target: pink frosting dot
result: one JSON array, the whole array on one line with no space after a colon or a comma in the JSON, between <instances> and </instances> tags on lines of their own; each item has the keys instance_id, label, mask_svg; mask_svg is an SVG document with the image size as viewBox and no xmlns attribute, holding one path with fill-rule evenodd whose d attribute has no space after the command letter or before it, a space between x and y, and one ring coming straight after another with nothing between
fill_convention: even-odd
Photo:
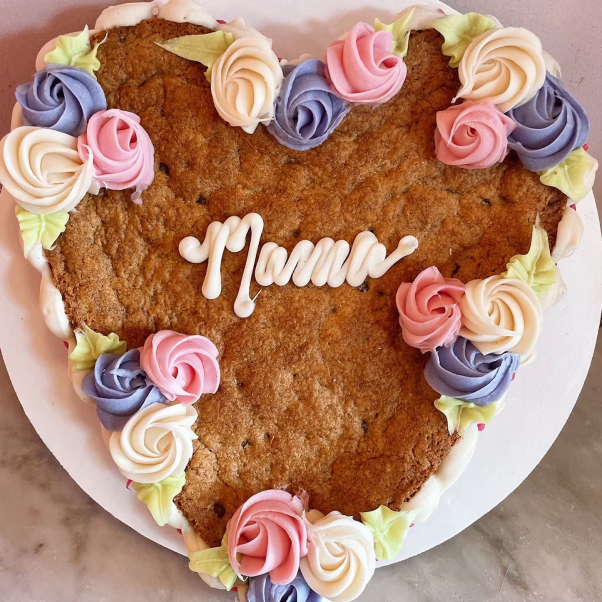
<instances>
[{"instance_id":1,"label":"pink frosting dot","mask_svg":"<svg viewBox=\"0 0 602 602\"><path fill-rule=\"evenodd\" d=\"M400 324L402 328L402 335L407 344L419 349L423 352L432 351L441 346L451 346L457 338L461 325L461 312L459 304L460 300L464 294L464 284L459 280L452 278L444 278L436 267L430 267L420 273L412 284L406 283L402 284L397 291L396 302L400 317Z\"/></svg>"},{"instance_id":2,"label":"pink frosting dot","mask_svg":"<svg viewBox=\"0 0 602 602\"><path fill-rule=\"evenodd\" d=\"M355 25L344 40L337 40L328 47L326 53L326 67L325 72L335 92L344 99L350 102L377 105L390 100L401 88L406 78L407 68L402 58L391 53L393 38L392 34L387 31L375 31L373 27L361 22Z\"/></svg>"},{"instance_id":3,"label":"pink frosting dot","mask_svg":"<svg viewBox=\"0 0 602 602\"><path fill-rule=\"evenodd\" d=\"M140 363L148 378L171 401L177 401L185 405L195 403L203 393L215 393L220 383L220 372L217 360L218 350L210 340L202 336L196 335L189 336L166 330L149 335L141 352Z\"/></svg>"},{"instance_id":4,"label":"pink frosting dot","mask_svg":"<svg viewBox=\"0 0 602 602\"><path fill-rule=\"evenodd\" d=\"M437 128L435 135L436 157L445 164L467 169L477 169L490 167L503 160L508 153L507 138L516 126L513 120L506 116L491 103L483 103L466 102L438 112L436 116Z\"/></svg>"},{"instance_id":5,"label":"pink frosting dot","mask_svg":"<svg viewBox=\"0 0 602 602\"><path fill-rule=\"evenodd\" d=\"M136 114L115 109L95 113L89 120L86 133L78 138L78 152L83 161L87 161L91 152L93 164L95 180L103 187L113 190L124 190L133 187L132 201L141 204L141 193L148 188L154 179L154 147L148 134L140 124L140 117Z\"/></svg>"},{"instance_id":6,"label":"pink frosting dot","mask_svg":"<svg viewBox=\"0 0 602 602\"><path fill-rule=\"evenodd\" d=\"M307 554L307 533L305 524L302 518L303 505L300 499L280 490L269 490L254 495L238 509L229 522L227 528L228 551L230 562L234 570L240 576L256 576L268 573L273 584L286 584L291 582L297 574L299 567L299 560Z\"/></svg>"},{"instance_id":7,"label":"pink frosting dot","mask_svg":"<svg viewBox=\"0 0 602 602\"><path fill-rule=\"evenodd\" d=\"M480 423L478 424L477 425L478 431L480 432L484 430L486 425L484 423Z\"/></svg>"}]
</instances>

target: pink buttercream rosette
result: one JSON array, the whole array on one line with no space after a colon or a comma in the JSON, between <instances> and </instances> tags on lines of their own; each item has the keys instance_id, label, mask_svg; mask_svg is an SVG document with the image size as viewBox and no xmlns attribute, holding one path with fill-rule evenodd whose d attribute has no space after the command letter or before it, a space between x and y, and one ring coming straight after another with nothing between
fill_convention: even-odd
<instances>
[{"instance_id":1,"label":"pink buttercream rosette","mask_svg":"<svg viewBox=\"0 0 602 602\"><path fill-rule=\"evenodd\" d=\"M406 78L407 68L402 58L392 53L393 37L391 33L383 30L377 32L368 24L361 22L355 25L344 40L337 40L327 48L325 73L334 91L348 102L378 105L390 100L401 88Z\"/></svg>"},{"instance_id":2,"label":"pink buttercream rosette","mask_svg":"<svg viewBox=\"0 0 602 602\"><path fill-rule=\"evenodd\" d=\"M150 381L171 401L177 401L183 405L188 405L196 402L204 392L212 394L217 391L220 381L220 372L217 360L218 350L209 339L198 335L189 336L165 330L149 335L141 351L140 364Z\"/></svg>"},{"instance_id":3,"label":"pink buttercream rosette","mask_svg":"<svg viewBox=\"0 0 602 602\"><path fill-rule=\"evenodd\" d=\"M504 160L508 152L507 138L516 126L515 122L500 111L493 104L487 103L465 102L459 105L450 107L444 111L439 111L436 116L437 128L435 132L436 157L445 164L467 169L477 169L490 167Z\"/></svg>"},{"instance_id":4,"label":"pink buttercream rosette","mask_svg":"<svg viewBox=\"0 0 602 602\"><path fill-rule=\"evenodd\" d=\"M228 524L227 529L228 554L232 567L239 577L247 576L251 577L269 573L272 583L280 585L289 583L297 576L300 558L307 555L307 531L302 515L304 509L302 501L297 497L281 490L269 490L254 495L237 510Z\"/></svg>"},{"instance_id":5,"label":"pink buttercream rosette","mask_svg":"<svg viewBox=\"0 0 602 602\"><path fill-rule=\"evenodd\" d=\"M115 190L136 189L131 198L134 203L141 204L141 193L148 188L154 179L154 147L148 134L140 124L140 118L137 114L115 109L95 113L88 122L86 133L78 138L78 152L83 162L87 161L91 148L94 171L94 178L101 187Z\"/></svg>"},{"instance_id":6,"label":"pink buttercream rosette","mask_svg":"<svg viewBox=\"0 0 602 602\"><path fill-rule=\"evenodd\" d=\"M401 284L396 294L396 302L400 317L403 338L408 345L419 349L423 352L432 351L441 346L450 347L457 338L461 327L461 312L459 303L464 293L465 285L460 281L453 278L444 278L436 267L430 267L420 273L412 283Z\"/></svg>"}]
</instances>

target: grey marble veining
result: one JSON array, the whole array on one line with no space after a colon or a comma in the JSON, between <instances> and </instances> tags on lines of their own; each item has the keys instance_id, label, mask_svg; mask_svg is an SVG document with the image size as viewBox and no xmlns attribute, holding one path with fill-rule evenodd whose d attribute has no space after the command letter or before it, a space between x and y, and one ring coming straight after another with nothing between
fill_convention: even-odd
<instances>
[{"instance_id":1,"label":"grey marble veining","mask_svg":"<svg viewBox=\"0 0 602 602\"><path fill-rule=\"evenodd\" d=\"M597 602L602 600L602 424L602 341L600 337L587 383L565 429L539 466L521 486L497 508L455 538L426 553L397 565L380 569L359 602ZM158 602L189 602L203 600L206 586L187 567L186 559L150 542L108 514L79 489L40 440L19 405L2 362L0 366L0 402L2 410L0 433L0 596L1 602ZM235 596L223 593L219 599L232 602Z\"/></svg>"}]
</instances>

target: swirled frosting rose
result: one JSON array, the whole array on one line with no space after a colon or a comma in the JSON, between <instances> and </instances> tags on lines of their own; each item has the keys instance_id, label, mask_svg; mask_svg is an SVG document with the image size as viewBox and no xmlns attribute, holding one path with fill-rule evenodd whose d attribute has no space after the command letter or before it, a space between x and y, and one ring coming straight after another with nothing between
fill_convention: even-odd
<instances>
[{"instance_id":1,"label":"swirled frosting rose","mask_svg":"<svg viewBox=\"0 0 602 602\"><path fill-rule=\"evenodd\" d=\"M375 570L375 561L374 538L367 525L334 511L325 516L320 512L313 510L307 514L307 525L309 542L307 556L301 559L301 573L311 589L332 602L350 602L360 596L373 575Z\"/></svg>"},{"instance_id":2,"label":"swirled frosting rose","mask_svg":"<svg viewBox=\"0 0 602 602\"><path fill-rule=\"evenodd\" d=\"M102 88L92 76L81 68L51 64L36 73L33 82L18 86L15 93L17 100L21 106L24 125L49 128L77 137L85 131L88 119L95 113L106 109L106 100Z\"/></svg>"},{"instance_id":3,"label":"swirled frosting rose","mask_svg":"<svg viewBox=\"0 0 602 602\"><path fill-rule=\"evenodd\" d=\"M196 402L203 393L216 393L220 380L220 372L217 360L218 350L210 340L202 336L196 335L189 336L166 330L149 335L141 352L140 363L149 380L156 385L167 399L187 405Z\"/></svg>"},{"instance_id":4,"label":"swirled frosting rose","mask_svg":"<svg viewBox=\"0 0 602 602\"><path fill-rule=\"evenodd\" d=\"M283 585L277 585L272 582L267 574L266 574L249 579L249 586L246 593L246 602L321 602L322 597L311 589L299 573L289 584Z\"/></svg>"},{"instance_id":5,"label":"swirled frosting rose","mask_svg":"<svg viewBox=\"0 0 602 602\"><path fill-rule=\"evenodd\" d=\"M333 89L341 97L350 102L377 105L388 101L400 90L406 78L407 68L401 57L395 55L391 52L393 39L391 32L383 30L377 32L371 25L361 22L355 25L344 40L337 40L328 47L326 53L326 76L330 81Z\"/></svg>"},{"instance_id":6,"label":"swirled frosting rose","mask_svg":"<svg viewBox=\"0 0 602 602\"><path fill-rule=\"evenodd\" d=\"M466 50L460 62L458 74L462 85L457 94L457 98L495 104L504 113L530 99L543 86L546 76L546 69L541 42L532 32L522 28L503 28L489 30L473 40Z\"/></svg>"},{"instance_id":7,"label":"swirled frosting rose","mask_svg":"<svg viewBox=\"0 0 602 602\"><path fill-rule=\"evenodd\" d=\"M155 403L135 413L128 421L121 432L113 432L109 440L109 449L113 459L122 474L127 478L139 483L156 483L172 475L176 476L182 474L193 453L192 441L198 438L191 428L197 418L197 412L193 407L175 403L166 406L161 403Z\"/></svg>"},{"instance_id":8,"label":"swirled frosting rose","mask_svg":"<svg viewBox=\"0 0 602 602\"><path fill-rule=\"evenodd\" d=\"M46 128L23 126L15 129L3 138L0 144L0 182L22 208L32 213L45 214L70 211L82 200L92 185L93 175L93 166L91 160L82 161L77 150L77 139L67 134Z\"/></svg>"},{"instance_id":9,"label":"swirled frosting rose","mask_svg":"<svg viewBox=\"0 0 602 602\"><path fill-rule=\"evenodd\" d=\"M464 292L464 284L458 280L451 278L444 278L436 267L431 267L421 272L411 284L403 283L397 291L396 302L400 317L400 324L402 328L402 335L407 344L424 352L433 351L436 347L452 345L457 337L461 326L461 314L459 304Z\"/></svg>"},{"instance_id":10,"label":"swirled frosting rose","mask_svg":"<svg viewBox=\"0 0 602 602\"><path fill-rule=\"evenodd\" d=\"M543 314L537 295L527 283L517 279L493 276L484 280L473 280L466 285L465 294L461 301L462 321L461 336L473 342L479 351L486 354L509 351L527 357L533 350L542 328Z\"/></svg>"},{"instance_id":11,"label":"swirled frosting rose","mask_svg":"<svg viewBox=\"0 0 602 602\"><path fill-rule=\"evenodd\" d=\"M241 127L246 133L253 133L260 123L267 123L271 121L274 113L274 104L283 81L283 73L277 57L272 50L270 41L266 37L249 36L236 39L216 61L211 70L211 88L214 104L219 115L231 125Z\"/></svg>"},{"instance_id":12,"label":"swirled frosting rose","mask_svg":"<svg viewBox=\"0 0 602 602\"><path fill-rule=\"evenodd\" d=\"M304 61L297 65L284 65L283 70L285 77L280 94L275 105L273 121L267 127L268 131L282 144L294 150L307 150L323 143L350 110L344 101L332 91L324 75L324 62L312 58Z\"/></svg>"},{"instance_id":13,"label":"swirled frosting rose","mask_svg":"<svg viewBox=\"0 0 602 602\"><path fill-rule=\"evenodd\" d=\"M490 167L504 160L508 152L507 136L516 128L514 122L508 117L499 111L493 104L485 103L474 103L469 101L459 105L450 107L444 111L438 112L436 116L437 128L435 132L436 157L445 164L468 169L477 169Z\"/></svg>"},{"instance_id":14,"label":"swirled frosting rose","mask_svg":"<svg viewBox=\"0 0 602 602\"><path fill-rule=\"evenodd\" d=\"M516 127L509 137L508 146L516 152L526 168L532 171L544 171L558 165L570 155L572 151L583 146L587 139L590 129L590 120L584 108L563 85L561 81L548 73L543 87L526 103L509 111L508 116L516 123Z\"/></svg>"},{"instance_id":15,"label":"swirled frosting rose","mask_svg":"<svg viewBox=\"0 0 602 602\"><path fill-rule=\"evenodd\" d=\"M167 401L158 388L148 381L145 374L140 365L140 350L132 349L121 355L110 353L103 353L97 360L92 371L85 375L82 384L82 391L96 402L98 415L101 422L106 429L112 431L120 431L134 413L154 403L158 403Z\"/></svg>"},{"instance_id":16,"label":"swirled frosting rose","mask_svg":"<svg viewBox=\"0 0 602 602\"><path fill-rule=\"evenodd\" d=\"M300 499L284 491L270 490L258 493L247 500L234 514L227 527L228 552L231 565L239 577L246 576L252 577L268 573L273 584L285 585L293 581L299 569L299 560L307 554L307 532L305 523L302 517L303 505Z\"/></svg>"},{"instance_id":17,"label":"swirled frosting rose","mask_svg":"<svg viewBox=\"0 0 602 602\"><path fill-rule=\"evenodd\" d=\"M507 390L520 362L520 356L512 353L492 354L484 355L469 341L460 336L451 347L442 347L432 352L431 357L425 368L424 375L429 385L439 394L484 406L499 400Z\"/></svg>"},{"instance_id":18,"label":"swirled frosting rose","mask_svg":"<svg viewBox=\"0 0 602 602\"><path fill-rule=\"evenodd\" d=\"M141 193L149 187L154 178L154 147L148 134L140 124L140 117L132 113L115 109L95 113L89 120L87 130L78 140L78 149L83 160L87 161L91 152L94 168L94 177L100 186L113 190L136 189L131 198L133 202L140 204Z\"/></svg>"}]
</instances>

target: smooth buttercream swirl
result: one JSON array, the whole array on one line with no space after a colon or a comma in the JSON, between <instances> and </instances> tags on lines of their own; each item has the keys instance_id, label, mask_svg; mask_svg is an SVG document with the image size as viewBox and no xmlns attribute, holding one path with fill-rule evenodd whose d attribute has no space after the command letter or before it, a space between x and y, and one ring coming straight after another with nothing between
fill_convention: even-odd
<instances>
[{"instance_id":1,"label":"smooth buttercream swirl","mask_svg":"<svg viewBox=\"0 0 602 602\"><path fill-rule=\"evenodd\" d=\"M489 30L473 40L464 53L459 66L459 78L462 85L456 97L480 102L493 103L504 113L528 100L543 86L546 76L546 70L541 41L531 32L522 28L505 28Z\"/></svg>"},{"instance_id":2,"label":"smooth buttercream swirl","mask_svg":"<svg viewBox=\"0 0 602 602\"><path fill-rule=\"evenodd\" d=\"M306 517L309 542L307 556L301 559L301 572L308 585L316 592L332 602L349 602L359 597L374 574L375 568L375 559L374 538L369 528L364 524L338 512L332 512L325 516L316 510L311 510Z\"/></svg>"},{"instance_id":3,"label":"smooth buttercream swirl","mask_svg":"<svg viewBox=\"0 0 602 602\"><path fill-rule=\"evenodd\" d=\"M509 111L508 116L516 123L516 127L509 137L508 144L517 154L526 168L532 171L544 171L556 166L567 158L572 151L583 146L587 139L590 131L590 120L584 108L563 85L561 81L548 73L543 87L526 103Z\"/></svg>"},{"instance_id":4,"label":"smooth buttercream swirl","mask_svg":"<svg viewBox=\"0 0 602 602\"><path fill-rule=\"evenodd\" d=\"M147 380L146 375L140 365L140 350L132 349L121 355L106 353L102 354L97 360L92 371L85 376L82 382L82 389L84 393L96 402L98 416L103 426L110 431L120 431L134 413L154 403L167 403L167 399L162 394L159 389Z\"/></svg>"},{"instance_id":5,"label":"smooth buttercream swirl","mask_svg":"<svg viewBox=\"0 0 602 602\"><path fill-rule=\"evenodd\" d=\"M584 231L583 223L576 210L567 205L564 212L561 220L558 225L557 231L556 242L552 254L553 261L557 262L572 255L580 245Z\"/></svg>"},{"instance_id":6,"label":"smooth buttercream swirl","mask_svg":"<svg viewBox=\"0 0 602 602\"><path fill-rule=\"evenodd\" d=\"M133 202L140 204L142 192L148 188L154 179L154 147L147 132L140 124L140 118L137 114L115 109L95 113L89 120L86 133L78 139L78 149L83 161L87 161L91 157L94 167L94 177L100 186L113 190L136 189L131 197Z\"/></svg>"},{"instance_id":7,"label":"smooth buttercream swirl","mask_svg":"<svg viewBox=\"0 0 602 602\"><path fill-rule=\"evenodd\" d=\"M490 103L476 103L468 101L459 105L450 107L444 111L439 111L436 116L437 128L435 132L436 155L439 160L446 164L467 169L478 169L490 167L504 160L508 152L507 138L515 127L515 123Z\"/></svg>"},{"instance_id":8,"label":"smooth buttercream swirl","mask_svg":"<svg viewBox=\"0 0 602 602\"><path fill-rule=\"evenodd\" d=\"M250 578L246 595L246 602L320 602L323 598L311 589L300 573L288 584L284 585L277 585L272 582L267 574Z\"/></svg>"},{"instance_id":9,"label":"smooth buttercream swirl","mask_svg":"<svg viewBox=\"0 0 602 602\"><path fill-rule=\"evenodd\" d=\"M77 139L65 133L45 128L23 126L15 129L3 138L0 144L0 181L21 207L33 213L45 214L70 211L82 200L92 185L93 175L92 160L82 161L77 150Z\"/></svg>"},{"instance_id":10,"label":"smooth buttercream swirl","mask_svg":"<svg viewBox=\"0 0 602 602\"><path fill-rule=\"evenodd\" d=\"M231 125L241 127L246 133L253 133L260 123L268 123L273 119L274 105L283 81L283 73L277 57L272 50L270 40L264 37L248 36L235 40L217 60L212 67L211 76L211 88L214 104L219 115Z\"/></svg>"},{"instance_id":11,"label":"smooth buttercream swirl","mask_svg":"<svg viewBox=\"0 0 602 602\"><path fill-rule=\"evenodd\" d=\"M499 400L505 394L520 363L520 356L507 352L500 354L492 354L484 355L469 341L459 336L453 346L440 348L432 352L431 357L425 368L424 375L429 385L439 394L484 406Z\"/></svg>"},{"instance_id":12,"label":"smooth buttercream swirl","mask_svg":"<svg viewBox=\"0 0 602 602\"><path fill-rule=\"evenodd\" d=\"M231 565L239 577L247 576L251 577L269 573L271 581L278 585L289 584L295 577L299 569L299 560L307 554L307 535L306 524L302 518L303 504L299 498L281 490L267 490L254 495L237 510L227 525L228 551Z\"/></svg>"},{"instance_id":13,"label":"smooth buttercream swirl","mask_svg":"<svg viewBox=\"0 0 602 602\"><path fill-rule=\"evenodd\" d=\"M586 152L583 148L579 148L571 153L562 163L546 171L539 172L541 182L545 185L557 188L567 196L574 204L584 199L592 190L599 165L597 160Z\"/></svg>"},{"instance_id":14,"label":"smooth buttercream swirl","mask_svg":"<svg viewBox=\"0 0 602 602\"><path fill-rule=\"evenodd\" d=\"M391 52L393 37L388 30L375 31L373 27L361 22L355 25L344 40L337 40L328 47L326 53L326 76L330 81L333 89L341 97L350 102L377 105L388 101L400 90L406 78L407 68L401 57L395 55Z\"/></svg>"},{"instance_id":15,"label":"smooth buttercream swirl","mask_svg":"<svg viewBox=\"0 0 602 602\"><path fill-rule=\"evenodd\" d=\"M294 150L307 150L323 143L350 110L344 101L332 91L324 74L324 63L316 59L308 59L297 65L284 65L283 70L285 77L279 97L276 101L273 120L268 126L268 131L282 144Z\"/></svg>"},{"instance_id":16,"label":"smooth buttercream swirl","mask_svg":"<svg viewBox=\"0 0 602 602\"><path fill-rule=\"evenodd\" d=\"M179 475L183 473L193 453L192 441L198 438L192 429L198 414L192 405L187 406L177 403L173 403L167 406L161 403L155 403L132 415L121 432L113 432L109 440L109 449L113 459L122 474L127 478L139 483L155 483L173 475Z\"/></svg>"},{"instance_id":17,"label":"smooth buttercream swirl","mask_svg":"<svg viewBox=\"0 0 602 602\"><path fill-rule=\"evenodd\" d=\"M151 334L147 339L141 353L140 363L149 380L156 385L167 399L188 405L196 402L202 394L213 394L217 391L220 380L220 371L217 359L218 351L214 344L207 338L199 335L185 335L166 330Z\"/></svg>"},{"instance_id":18,"label":"smooth buttercream swirl","mask_svg":"<svg viewBox=\"0 0 602 602\"><path fill-rule=\"evenodd\" d=\"M461 326L461 313L459 304L464 292L464 286L461 281L451 278L444 278L436 267L430 267L420 273L412 283L403 283L399 288L396 295L396 304L399 312L402 335L407 344L424 352L433 350L437 347L452 345L456 339Z\"/></svg>"},{"instance_id":19,"label":"smooth buttercream swirl","mask_svg":"<svg viewBox=\"0 0 602 602\"><path fill-rule=\"evenodd\" d=\"M85 131L88 119L95 113L106 109L106 100L103 90L96 80L81 68L50 64L35 74L33 82L18 86L15 93L17 100L21 106L24 125L49 128L77 137Z\"/></svg>"},{"instance_id":20,"label":"smooth buttercream swirl","mask_svg":"<svg viewBox=\"0 0 602 602\"><path fill-rule=\"evenodd\" d=\"M527 357L533 350L541 331L543 320L543 314L537 295L527 283L517 279L507 279L500 276L493 276L483 280L473 280L466 285L465 294L461 301L462 321L461 336L473 342L483 354L511 352Z\"/></svg>"}]
</instances>

